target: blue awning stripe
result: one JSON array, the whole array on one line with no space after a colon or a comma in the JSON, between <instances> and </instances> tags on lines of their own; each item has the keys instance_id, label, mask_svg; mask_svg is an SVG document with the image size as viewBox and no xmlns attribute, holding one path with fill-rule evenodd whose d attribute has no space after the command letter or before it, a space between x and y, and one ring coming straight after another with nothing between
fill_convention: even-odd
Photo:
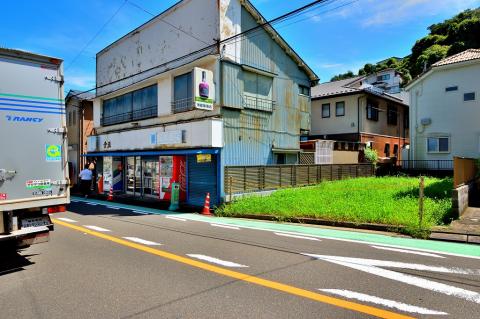
<instances>
[{"instance_id":1,"label":"blue awning stripe","mask_svg":"<svg viewBox=\"0 0 480 319\"><path fill-rule=\"evenodd\" d=\"M90 153L84 154L81 156L89 157L93 157L116 156L144 156L177 155L184 155L207 154L217 154L220 152L220 148L209 148L205 149L176 149L166 150L144 151L132 151L124 152L126 151L112 152L104 152Z\"/></svg>"}]
</instances>

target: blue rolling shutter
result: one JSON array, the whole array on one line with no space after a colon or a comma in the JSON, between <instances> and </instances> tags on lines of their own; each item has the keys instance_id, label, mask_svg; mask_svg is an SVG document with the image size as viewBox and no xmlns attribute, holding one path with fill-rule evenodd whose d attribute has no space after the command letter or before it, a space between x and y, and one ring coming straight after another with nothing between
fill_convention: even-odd
<instances>
[{"instance_id":1,"label":"blue rolling shutter","mask_svg":"<svg viewBox=\"0 0 480 319\"><path fill-rule=\"evenodd\" d=\"M195 206L203 206L206 194L208 191L210 194L210 200L211 206L218 205L219 201L217 190L217 155L211 154L211 162L203 163L197 163L196 155L191 155L187 156L188 170L188 204Z\"/></svg>"}]
</instances>

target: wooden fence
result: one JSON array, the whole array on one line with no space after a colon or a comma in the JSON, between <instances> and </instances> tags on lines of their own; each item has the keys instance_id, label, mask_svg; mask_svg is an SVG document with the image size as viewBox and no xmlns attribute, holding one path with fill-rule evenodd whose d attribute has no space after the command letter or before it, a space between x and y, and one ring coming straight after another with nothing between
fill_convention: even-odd
<instances>
[{"instance_id":1,"label":"wooden fence","mask_svg":"<svg viewBox=\"0 0 480 319\"><path fill-rule=\"evenodd\" d=\"M226 194L237 194L272 190L291 187L314 185L326 180L327 181L338 180L350 178L375 176L373 164L329 164L327 165L280 165L258 166L226 166L225 169L224 189Z\"/></svg>"},{"instance_id":2,"label":"wooden fence","mask_svg":"<svg viewBox=\"0 0 480 319\"><path fill-rule=\"evenodd\" d=\"M477 168L476 166L475 159L467 158L454 157L454 188L467 184L475 180L477 172Z\"/></svg>"}]
</instances>

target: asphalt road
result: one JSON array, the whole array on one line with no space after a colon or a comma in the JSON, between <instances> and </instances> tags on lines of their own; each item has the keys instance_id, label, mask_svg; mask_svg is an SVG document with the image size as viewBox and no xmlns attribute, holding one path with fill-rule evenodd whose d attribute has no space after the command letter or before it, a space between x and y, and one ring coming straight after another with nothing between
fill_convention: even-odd
<instances>
[{"instance_id":1,"label":"asphalt road","mask_svg":"<svg viewBox=\"0 0 480 319\"><path fill-rule=\"evenodd\" d=\"M245 227L224 223L222 219L214 218L200 221L185 215L145 215L145 211L106 206L93 203L75 202L70 205L69 212L51 215L57 222L49 243L36 245L19 252L0 252L0 318L377 318L480 318L480 258L456 256L448 253L404 248L381 244L376 245L325 237L309 236L300 233L269 231L267 223L262 227Z\"/></svg>"}]
</instances>

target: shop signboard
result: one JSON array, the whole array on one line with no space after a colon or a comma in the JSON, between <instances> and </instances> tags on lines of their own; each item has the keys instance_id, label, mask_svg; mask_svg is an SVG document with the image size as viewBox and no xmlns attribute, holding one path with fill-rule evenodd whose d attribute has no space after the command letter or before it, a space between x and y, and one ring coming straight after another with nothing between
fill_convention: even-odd
<instances>
[{"instance_id":1,"label":"shop signboard","mask_svg":"<svg viewBox=\"0 0 480 319\"><path fill-rule=\"evenodd\" d=\"M211 154L197 154L196 159L197 157L197 163L208 163L212 161L211 156Z\"/></svg>"},{"instance_id":2,"label":"shop signboard","mask_svg":"<svg viewBox=\"0 0 480 319\"><path fill-rule=\"evenodd\" d=\"M213 110L213 105L215 93L214 88L213 75L212 71L196 67L193 69L194 80L195 108L205 110Z\"/></svg>"}]
</instances>

